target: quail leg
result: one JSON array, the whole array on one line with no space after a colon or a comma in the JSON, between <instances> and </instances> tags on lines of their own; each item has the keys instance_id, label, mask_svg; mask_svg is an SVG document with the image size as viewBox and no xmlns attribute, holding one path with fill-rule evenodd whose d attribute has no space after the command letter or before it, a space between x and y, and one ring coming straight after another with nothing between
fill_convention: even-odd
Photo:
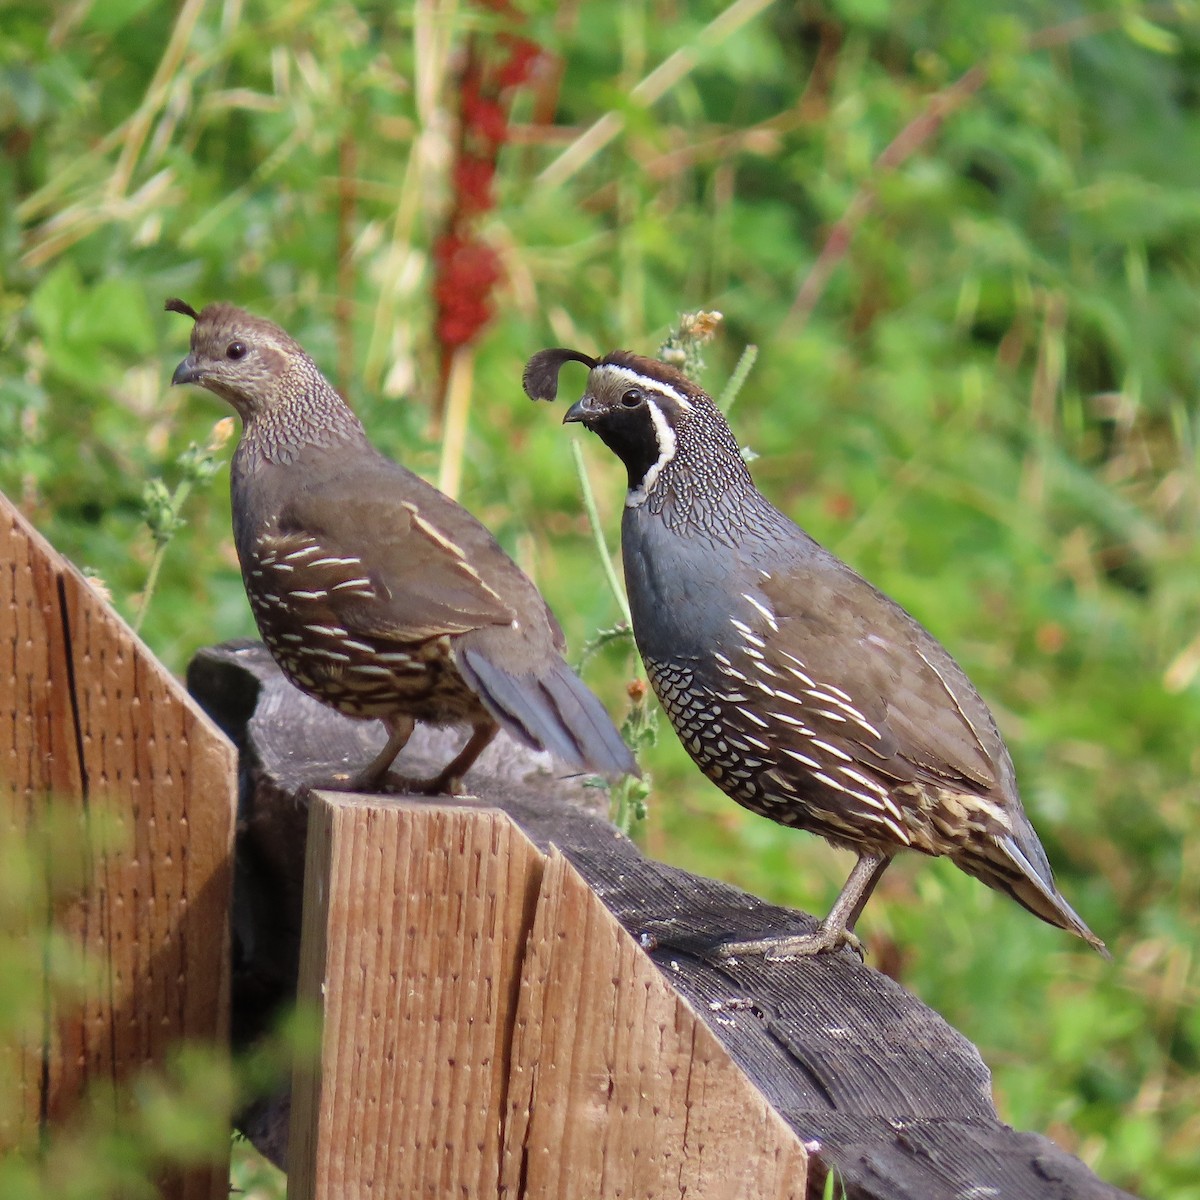
<instances>
[{"instance_id":1,"label":"quail leg","mask_svg":"<svg viewBox=\"0 0 1200 1200\"><path fill-rule=\"evenodd\" d=\"M415 727L415 722L411 717L399 716L383 718L383 723L388 733L388 739L381 751L368 765L352 775L334 777L337 790L368 792L381 790L390 766L409 740Z\"/></svg>"},{"instance_id":2,"label":"quail leg","mask_svg":"<svg viewBox=\"0 0 1200 1200\"><path fill-rule=\"evenodd\" d=\"M355 775L337 779L338 790L426 795L463 795L463 777L499 730L499 724L490 719L475 725L471 736L459 754L437 775L427 779L415 779L389 772L389 767L411 737L415 722L409 717L393 717L382 719L389 734L388 741L373 761Z\"/></svg>"},{"instance_id":3,"label":"quail leg","mask_svg":"<svg viewBox=\"0 0 1200 1200\"><path fill-rule=\"evenodd\" d=\"M436 776L428 780L411 783L408 789L426 794L463 795L463 777L499 731L499 724L488 718L485 722L475 724L471 736L459 754Z\"/></svg>"},{"instance_id":4,"label":"quail leg","mask_svg":"<svg viewBox=\"0 0 1200 1200\"><path fill-rule=\"evenodd\" d=\"M716 950L716 957L724 959L740 956L765 955L768 961L788 961L829 951L848 945L862 958L864 949L852 929L884 871L891 861L890 856L863 854L858 859L830 912L813 933L793 936L779 936L723 943Z\"/></svg>"}]
</instances>

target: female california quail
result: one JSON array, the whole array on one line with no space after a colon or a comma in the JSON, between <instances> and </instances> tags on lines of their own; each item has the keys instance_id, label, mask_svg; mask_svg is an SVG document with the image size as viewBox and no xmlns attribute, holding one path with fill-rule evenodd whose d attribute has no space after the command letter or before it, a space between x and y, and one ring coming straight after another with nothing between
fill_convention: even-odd
<instances>
[{"instance_id":1,"label":"female california quail","mask_svg":"<svg viewBox=\"0 0 1200 1200\"><path fill-rule=\"evenodd\" d=\"M194 318L190 352L173 373L172 384L195 383L231 403L244 426L231 466L234 535L246 590L262 637L285 674L303 691L350 717L381 719L388 731L387 745L371 764L339 785L358 790L379 787L418 721L473 726L462 752L431 780L393 780L393 787L425 792L458 791L464 774L502 726L530 747L547 750L573 768L611 775L637 771L631 755L600 703L563 661L563 632L537 590L481 524L457 503L372 448L362 426L301 347L278 327L229 304L210 304L200 313L175 298L166 307Z\"/></svg>"},{"instance_id":2,"label":"female california quail","mask_svg":"<svg viewBox=\"0 0 1200 1200\"><path fill-rule=\"evenodd\" d=\"M859 855L849 879L816 934L724 945L722 954L766 952L777 959L817 953L851 941L855 922L892 857L903 848L945 857L1053 925L1072 931L1104 954L1104 947L1058 892L1043 848L1022 808L1009 755L986 705L950 654L915 620L784 516L757 491L729 426L709 396L680 372L659 361L620 351L598 360L574 351L553 348L536 354L525 369L525 390L534 399L554 399L562 364L577 360L591 367L584 396L564 416L596 433L625 462L629 485L622 526L622 549L634 635L651 683L680 739L703 772L737 803L783 824L809 830Z\"/></svg>"}]
</instances>

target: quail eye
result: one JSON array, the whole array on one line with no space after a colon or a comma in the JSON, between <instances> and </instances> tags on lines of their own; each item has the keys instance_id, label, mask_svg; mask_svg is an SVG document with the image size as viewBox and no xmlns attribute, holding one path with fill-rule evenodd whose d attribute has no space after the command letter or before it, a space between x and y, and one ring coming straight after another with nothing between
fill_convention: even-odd
<instances>
[{"instance_id":1,"label":"quail eye","mask_svg":"<svg viewBox=\"0 0 1200 1200\"><path fill-rule=\"evenodd\" d=\"M644 399L644 394L641 389L635 388L631 388L623 393L621 400L621 404L627 408L634 408L641 404Z\"/></svg>"},{"instance_id":2,"label":"quail eye","mask_svg":"<svg viewBox=\"0 0 1200 1200\"><path fill-rule=\"evenodd\" d=\"M226 350L226 357L231 360L238 360L242 358L246 355L248 349L245 343L238 340L229 343Z\"/></svg>"}]
</instances>

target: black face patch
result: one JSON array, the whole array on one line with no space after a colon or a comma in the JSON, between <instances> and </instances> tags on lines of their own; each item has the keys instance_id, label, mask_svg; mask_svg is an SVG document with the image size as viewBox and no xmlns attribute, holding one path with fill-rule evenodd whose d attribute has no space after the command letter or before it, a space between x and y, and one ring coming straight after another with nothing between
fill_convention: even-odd
<instances>
[{"instance_id":1,"label":"black face patch","mask_svg":"<svg viewBox=\"0 0 1200 1200\"><path fill-rule=\"evenodd\" d=\"M589 393L579 405L579 418L599 435L627 467L630 492L626 504L634 507L646 499L663 468L673 460L677 449L676 429L687 421L694 401L670 380L660 380L622 362L601 362L589 375Z\"/></svg>"},{"instance_id":2,"label":"black face patch","mask_svg":"<svg viewBox=\"0 0 1200 1200\"><path fill-rule=\"evenodd\" d=\"M627 468L629 490L633 493L642 489L653 468L659 465L663 457L663 451L650 409L653 399L636 408L615 407L607 409L585 423L620 459Z\"/></svg>"}]
</instances>

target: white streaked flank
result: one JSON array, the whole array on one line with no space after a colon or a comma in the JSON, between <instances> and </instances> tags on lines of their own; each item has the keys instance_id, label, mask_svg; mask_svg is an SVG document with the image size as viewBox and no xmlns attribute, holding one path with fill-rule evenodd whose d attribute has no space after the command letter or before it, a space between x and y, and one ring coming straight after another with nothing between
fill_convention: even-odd
<instances>
[{"instance_id":1,"label":"white streaked flank","mask_svg":"<svg viewBox=\"0 0 1200 1200\"><path fill-rule=\"evenodd\" d=\"M852 756L846 753L838 747L826 741L814 737L811 739L812 744L824 750L836 758L838 758L845 762L854 762Z\"/></svg>"},{"instance_id":2,"label":"white streaked flank","mask_svg":"<svg viewBox=\"0 0 1200 1200\"><path fill-rule=\"evenodd\" d=\"M781 657L788 660L792 665L787 669L808 687L815 687L815 682L805 669L805 664L794 656L787 652L780 650Z\"/></svg>"},{"instance_id":3,"label":"white streaked flank","mask_svg":"<svg viewBox=\"0 0 1200 1200\"><path fill-rule=\"evenodd\" d=\"M817 761L806 755L801 752L785 747L781 747L781 752L796 761L810 770L816 772L820 772L821 764Z\"/></svg>"},{"instance_id":4,"label":"white streaked flank","mask_svg":"<svg viewBox=\"0 0 1200 1200\"><path fill-rule=\"evenodd\" d=\"M350 557L346 558L331 556L327 556L322 558L314 560L308 564L309 568L328 566L362 567L361 560L356 557Z\"/></svg>"},{"instance_id":5,"label":"white streaked flank","mask_svg":"<svg viewBox=\"0 0 1200 1200\"><path fill-rule=\"evenodd\" d=\"M303 627L310 632L318 636L326 636L342 640L347 636L347 630L339 626L330 626L322 624L307 624Z\"/></svg>"},{"instance_id":6,"label":"white streaked flank","mask_svg":"<svg viewBox=\"0 0 1200 1200\"><path fill-rule=\"evenodd\" d=\"M971 731L981 750L985 744L980 732L971 721L945 677L923 652L919 644L914 647L917 653L936 676L964 722Z\"/></svg>"},{"instance_id":7,"label":"white streaked flank","mask_svg":"<svg viewBox=\"0 0 1200 1200\"><path fill-rule=\"evenodd\" d=\"M748 593L742 593L743 598L751 604L759 611L769 624L772 631L777 632L779 628L773 612L770 608L763 604L752 595Z\"/></svg>"}]
</instances>

